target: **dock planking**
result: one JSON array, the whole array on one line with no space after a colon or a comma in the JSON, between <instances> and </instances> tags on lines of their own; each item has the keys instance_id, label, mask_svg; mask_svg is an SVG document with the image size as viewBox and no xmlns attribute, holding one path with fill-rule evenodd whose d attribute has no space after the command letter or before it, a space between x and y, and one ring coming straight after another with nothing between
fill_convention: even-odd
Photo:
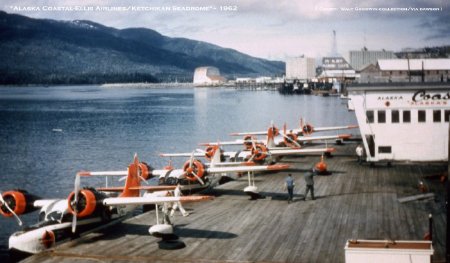
<instances>
[{"instance_id":1,"label":"dock planking","mask_svg":"<svg viewBox=\"0 0 450 263\"><path fill-rule=\"evenodd\" d=\"M241 191L247 184L247 178L243 177L204 192L216 196L214 201L186 204L185 208L192 214L188 217L183 217L177 212L174 219L176 235L187 247L176 250L159 249L158 239L148 235L148 227L155 222L155 213L151 211L129 219L118 225L59 246L52 251L29 257L23 262L88 262L111 261L186 262L344 262L344 247L347 239L357 239L422 240L428 229L428 215L432 214L434 219L433 244L435 251L432 260L443 261L445 253L445 186L436 179L426 179L427 175L438 174L448 170L445 165L431 164L394 164L391 168L384 164L378 164L372 167L367 164L358 165L353 155L355 144L349 143L339 147L333 157L325 160L332 175L315 177L315 188L316 200L302 200L305 189L303 174L321 159L317 156L287 158L283 160L294 167L285 172L256 175L256 184L265 198L251 200ZM435 200L420 200L403 203L398 202L398 198L420 194L418 184L421 179L430 191L435 193ZM287 173L292 173L296 183L294 202L289 205L286 200L287 195L283 185Z\"/></svg>"}]
</instances>

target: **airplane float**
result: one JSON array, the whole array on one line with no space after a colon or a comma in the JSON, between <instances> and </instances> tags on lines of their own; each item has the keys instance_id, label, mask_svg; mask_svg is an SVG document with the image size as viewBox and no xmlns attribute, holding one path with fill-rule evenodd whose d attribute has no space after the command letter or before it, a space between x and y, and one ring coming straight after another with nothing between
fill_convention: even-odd
<instances>
[{"instance_id":1,"label":"airplane float","mask_svg":"<svg viewBox=\"0 0 450 263\"><path fill-rule=\"evenodd\" d=\"M214 146L212 151L206 152L195 152L183 154L162 154L161 156L173 156L185 157L190 156L189 160L185 162L182 169L175 169L171 166L166 166L164 169L151 171L153 176L159 176L160 180L160 184L173 185L181 184L181 189L185 190L198 188L202 189L217 184L222 177L228 173L247 173L249 185L242 190L254 199L260 196L254 181L254 172L273 171L278 171L287 169L291 166L285 164L269 165L257 165L253 162L221 162L223 156L218 146ZM205 164L199 160L193 158L196 156L201 157L206 156L212 163Z\"/></svg>"},{"instance_id":2,"label":"airplane float","mask_svg":"<svg viewBox=\"0 0 450 263\"><path fill-rule=\"evenodd\" d=\"M158 205L166 205L175 202L189 202L211 200L211 196L161 196L162 191L173 190L176 186L141 186L139 182L148 180L151 176L151 169L144 163L139 163L136 154L134 160L128 167L128 171L96 172L80 172L76 173L74 191L70 193L67 199L42 199L23 190L7 191L0 195L0 214L6 217L15 217L19 225L23 224L19 216L40 209L38 223L12 234L9 239L9 249L13 252L19 252L31 254L37 253L50 249L59 244L79 236L122 221L140 205L156 204L157 223L149 228L149 233L154 236L162 238L173 235L173 227L164 220L160 222ZM126 175L125 185L121 187L112 187L96 188L88 187L80 188L80 178L96 176L121 176ZM140 190L160 192L147 192L141 196Z\"/></svg>"}]
</instances>

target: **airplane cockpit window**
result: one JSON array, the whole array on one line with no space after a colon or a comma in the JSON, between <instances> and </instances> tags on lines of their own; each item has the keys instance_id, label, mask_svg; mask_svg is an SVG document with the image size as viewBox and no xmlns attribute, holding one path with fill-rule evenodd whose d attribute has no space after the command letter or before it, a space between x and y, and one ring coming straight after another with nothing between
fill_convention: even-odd
<instances>
[{"instance_id":1,"label":"airplane cockpit window","mask_svg":"<svg viewBox=\"0 0 450 263\"><path fill-rule=\"evenodd\" d=\"M62 218L62 214L63 215L61 211L51 211L50 213L46 215L46 220L49 221L58 221L60 222Z\"/></svg>"}]
</instances>

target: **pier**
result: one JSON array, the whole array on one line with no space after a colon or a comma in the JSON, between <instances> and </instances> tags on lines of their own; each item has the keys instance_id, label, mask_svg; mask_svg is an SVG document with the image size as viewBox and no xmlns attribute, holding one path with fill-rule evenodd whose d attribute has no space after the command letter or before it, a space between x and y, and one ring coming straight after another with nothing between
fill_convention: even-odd
<instances>
[{"instance_id":1,"label":"pier","mask_svg":"<svg viewBox=\"0 0 450 263\"><path fill-rule=\"evenodd\" d=\"M286 158L281 161L292 165L290 170L278 173L261 174L255 177L256 183L264 198L252 200L241 191L247 184L246 176L205 192L217 197L212 201L184 205L191 216L184 217L177 211L173 220L176 234L187 247L171 250L161 249L157 238L148 235L148 227L155 222L155 212L151 211L129 219L120 224L97 233L93 233L60 246L51 251L27 258L22 262L96 262L100 261L195 262L345 262L344 247L348 239L415 240L422 240L429 229L429 213L434 217L433 245L434 251L433 262L444 262L446 237L445 186L440 180L440 174L447 170L447 166L442 164L377 164L373 167L367 164L358 165L354 151L356 143L349 142L337 147L333 157L325 159L331 175L315 177L315 190L316 200L302 200L305 189L303 175L312 165L320 160L319 156ZM291 172L296 182L294 202L288 204L283 180Z\"/></svg>"}]
</instances>

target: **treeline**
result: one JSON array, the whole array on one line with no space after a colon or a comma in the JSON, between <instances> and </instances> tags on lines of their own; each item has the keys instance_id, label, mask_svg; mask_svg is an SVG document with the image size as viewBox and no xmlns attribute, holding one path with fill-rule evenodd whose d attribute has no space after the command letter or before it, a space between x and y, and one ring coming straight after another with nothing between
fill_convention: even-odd
<instances>
[{"instance_id":1,"label":"treeline","mask_svg":"<svg viewBox=\"0 0 450 263\"><path fill-rule=\"evenodd\" d=\"M116 83L141 83L139 82L156 83L160 81L154 76L150 74L140 73L105 73L97 74L93 73L79 74L39 74L27 72L8 73L0 72L0 85L23 85L32 84L55 85L80 84L93 84Z\"/></svg>"}]
</instances>

